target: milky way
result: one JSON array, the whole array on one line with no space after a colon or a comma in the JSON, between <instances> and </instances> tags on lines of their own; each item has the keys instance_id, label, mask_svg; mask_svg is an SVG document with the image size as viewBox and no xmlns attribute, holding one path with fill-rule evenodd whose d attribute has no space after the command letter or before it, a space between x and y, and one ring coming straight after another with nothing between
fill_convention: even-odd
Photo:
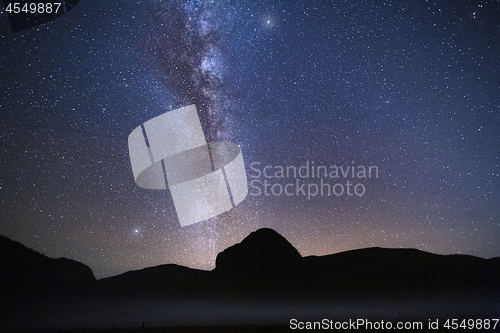
<instances>
[{"instance_id":1,"label":"milky way","mask_svg":"<svg viewBox=\"0 0 500 333\"><path fill-rule=\"evenodd\" d=\"M227 50L222 44L220 30L220 9L208 1L195 1L183 2L176 1L169 3L159 3L149 8L148 33L146 44L146 52L159 67L158 78L173 95L178 107L193 104L197 106L204 131L208 141L216 141L222 137L222 116L226 110L229 96L228 88L224 81L226 75L224 66Z\"/></svg>"}]
</instances>

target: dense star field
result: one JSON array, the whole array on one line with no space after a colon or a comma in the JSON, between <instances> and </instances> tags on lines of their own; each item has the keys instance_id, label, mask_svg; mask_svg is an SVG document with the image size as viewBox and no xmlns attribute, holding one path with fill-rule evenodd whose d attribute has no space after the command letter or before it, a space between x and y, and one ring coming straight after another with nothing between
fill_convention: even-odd
<instances>
[{"instance_id":1,"label":"dense star field","mask_svg":"<svg viewBox=\"0 0 500 333\"><path fill-rule=\"evenodd\" d=\"M6 16L1 14L0 61L0 213L0 233L47 255L75 259L90 266L98 278L168 262L208 270L214 268L216 254L263 226L274 229L290 241L303 255L320 255L373 246L415 248L440 254L461 253L488 258L500 256L500 5L499 1L257 1L81 1L71 12L43 25L15 33L10 32ZM170 191L146 190L135 186L126 141L132 129L162 113L195 103L207 141L227 141L239 144L245 163L250 194L239 206L213 219L180 228Z\"/></svg>"}]
</instances>

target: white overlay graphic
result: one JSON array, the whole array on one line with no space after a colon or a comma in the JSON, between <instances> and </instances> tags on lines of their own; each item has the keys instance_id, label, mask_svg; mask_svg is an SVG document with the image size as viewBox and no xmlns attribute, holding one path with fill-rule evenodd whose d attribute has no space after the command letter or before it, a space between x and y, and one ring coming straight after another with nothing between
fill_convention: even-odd
<instances>
[{"instance_id":1,"label":"white overlay graphic","mask_svg":"<svg viewBox=\"0 0 500 333\"><path fill-rule=\"evenodd\" d=\"M229 210L243 201L248 193L247 179L242 155L239 146L233 143L225 142L206 142L195 105L191 105L165 113L147 121L132 131L128 139L129 153L134 179L138 186L147 189L170 189L181 227L186 226L209 219Z\"/></svg>"}]
</instances>

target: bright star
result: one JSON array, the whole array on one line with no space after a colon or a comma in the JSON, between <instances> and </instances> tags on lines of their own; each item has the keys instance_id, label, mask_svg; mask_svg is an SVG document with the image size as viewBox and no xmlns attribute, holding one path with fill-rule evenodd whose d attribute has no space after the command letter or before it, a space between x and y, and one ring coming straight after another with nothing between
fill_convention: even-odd
<instances>
[{"instance_id":1,"label":"bright star","mask_svg":"<svg viewBox=\"0 0 500 333\"><path fill-rule=\"evenodd\" d=\"M274 21L271 16L267 16L263 17L262 23L265 27L270 28L272 28L273 27L275 22Z\"/></svg>"}]
</instances>

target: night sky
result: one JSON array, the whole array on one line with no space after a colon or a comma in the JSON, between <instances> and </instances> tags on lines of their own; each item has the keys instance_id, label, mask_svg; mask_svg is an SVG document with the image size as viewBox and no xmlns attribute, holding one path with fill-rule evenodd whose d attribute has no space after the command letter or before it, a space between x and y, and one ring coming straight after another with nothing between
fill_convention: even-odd
<instances>
[{"instance_id":1,"label":"night sky","mask_svg":"<svg viewBox=\"0 0 500 333\"><path fill-rule=\"evenodd\" d=\"M250 232L270 226L289 240L303 255L321 255L371 246L415 248L439 254L463 253L488 258L500 256L500 2L496 1L241 1L81 1L72 11L46 24L12 34L5 15L1 14L0 61L0 213L0 233L51 257L67 257L88 264L98 278L168 262L206 270L214 268L217 253L245 238ZM228 141L240 145L248 174L249 195L240 205L219 217L181 228L169 190L146 190L135 185L126 143L131 130L162 113L196 103L207 141ZM275 177L280 167L307 165L365 168L378 166L378 177L334 178L266 178L253 168ZM363 195L336 194L307 197L307 184L344 184L348 181L365 186ZM289 194L272 194L289 184ZM305 195L295 187L297 181L305 185ZM270 184L265 195L264 181Z\"/></svg>"}]
</instances>

